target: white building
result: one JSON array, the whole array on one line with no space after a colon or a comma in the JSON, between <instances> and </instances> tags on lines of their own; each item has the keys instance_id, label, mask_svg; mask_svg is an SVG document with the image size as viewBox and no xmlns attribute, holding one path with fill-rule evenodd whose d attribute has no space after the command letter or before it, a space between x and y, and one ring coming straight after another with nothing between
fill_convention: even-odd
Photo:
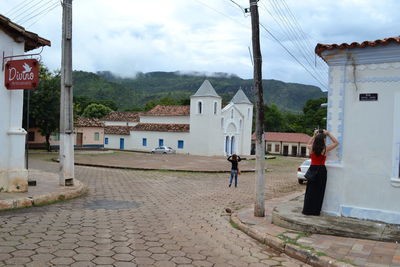
<instances>
[{"instance_id":1,"label":"white building","mask_svg":"<svg viewBox=\"0 0 400 267\"><path fill-rule=\"evenodd\" d=\"M367 219L399 224L400 220L400 104L400 37L369 42L335 45L317 45L316 53L324 59L329 66L329 82L327 128L337 137L340 143L339 148L331 152L329 156L332 160L328 165L328 179L323 206L323 211L329 214Z\"/></svg>"},{"instance_id":2,"label":"white building","mask_svg":"<svg viewBox=\"0 0 400 267\"><path fill-rule=\"evenodd\" d=\"M0 145L1 149L0 158L0 192L24 192L28 190L27 171L25 165L25 146L26 132L22 125L23 99L23 90L7 90L4 84L4 68L1 68L0 73ZM0 15L0 49L5 57L22 55L26 52L42 46L51 45L49 41L38 36L37 34L27 31L22 27L12 22L4 16ZM3 60L1 64L6 64ZM20 57L15 59L22 59Z\"/></svg>"},{"instance_id":3,"label":"white building","mask_svg":"<svg viewBox=\"0 0 400 267\"><path fill-rule=\"evenodd\" d=\"M221 97L217 94L209 81L205 80L196 93L190 98L190 106L157 106L146 113L127 113L133 120L127 120L122 113L112 113L103 119L106 126L105 131L105 148L122 149L141 151L149 151L158 146L168 146L173 148L179 153L186 153L196 155L205 155L209 156L234 154L250 155L252 118L253 106L240 88L228 105L222 108Z\"/></svg>"}]
</instances>

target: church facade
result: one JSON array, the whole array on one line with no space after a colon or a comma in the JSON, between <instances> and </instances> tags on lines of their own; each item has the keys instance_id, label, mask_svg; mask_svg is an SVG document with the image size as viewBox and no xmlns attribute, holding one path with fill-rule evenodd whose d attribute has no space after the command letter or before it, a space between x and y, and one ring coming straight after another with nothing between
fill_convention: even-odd
<instances>
[{"instance_id":1,"label":"church facade","mask_svg":"<svg viewBox=\"0 0 400 267\"><path fill-rule=\"evenodd\" d=\"M251 135L253 112L253 105L240 88L228 105L222 108L222 100L209 81L205 80L197 91L190 99L190 106L157 106L147 113L127 113L115 112L103 118L105 125L105 136L104 147L109 148L150 152L154 148L160 146L167 146L175 149L177 153L182 153L196 155L212 156L237 154L249 156L251 147Z\"/></svg>"}]
</instances>

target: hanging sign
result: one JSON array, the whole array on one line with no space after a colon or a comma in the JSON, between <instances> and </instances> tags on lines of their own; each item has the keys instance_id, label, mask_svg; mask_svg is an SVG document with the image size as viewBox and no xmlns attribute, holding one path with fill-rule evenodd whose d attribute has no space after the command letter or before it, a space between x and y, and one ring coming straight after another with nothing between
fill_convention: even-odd
<instances>
[{"instance_id":1,"label":"hanging sign","mask_svg":"<svg viewBox=\"0 0 400 267\"><path fill-rule=\"evenodd\" d=\"M5 86L8 90L23 89L33 89L37 87L39 82L39 62L35 59L23 59L19 60L12 60L8 61L5 65Z\"/></svg>"}]
</instances>

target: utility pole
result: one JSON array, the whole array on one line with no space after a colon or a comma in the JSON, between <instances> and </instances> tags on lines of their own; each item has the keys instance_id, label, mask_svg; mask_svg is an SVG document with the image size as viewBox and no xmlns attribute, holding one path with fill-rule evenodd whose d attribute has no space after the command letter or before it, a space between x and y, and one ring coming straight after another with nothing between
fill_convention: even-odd
<instances>
[{"instance_id":1,"label":"utility pole","mask_svg":"<svg viewBox=\"0 0 400 267\"><path fill-rule=\"evenodd\" d=\"M259 36L259 16L257 4L258 0L250 0L250 7L252 30L252 41L254 69L254 73L253 77L254 81L254 86L256 93L256 128L255 130L256 140L256 201L254 211L254 215L257 217L265 217L265 211L264 195L265 187L265 150L264 127L264 106L263 99L262 76L262 60Z\"/></svg>"},{"instance_id":2,"label":"utility pole","mask_svg":"<svg viewBox=\"0 0 400 267\"><path fill-rule=\"evenodd\" d=\"M62 186L69 186L74 184L74 142L73 119L73 107L72 70L72 0L63 0L62 5L63 10L62 21L62 46L61 79L61 91L60 114L60 163L59 184Z\"/></svg>"}]
</instances>

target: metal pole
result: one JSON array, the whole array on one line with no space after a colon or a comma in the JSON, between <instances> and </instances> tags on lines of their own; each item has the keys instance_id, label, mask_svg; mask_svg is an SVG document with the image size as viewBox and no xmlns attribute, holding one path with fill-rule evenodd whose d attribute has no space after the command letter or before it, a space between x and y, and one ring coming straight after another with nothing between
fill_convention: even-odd
<instances>
[{"instance_id":1,"label":"metal pole","mask_svg":"<svg viewBox=\"0 0 400 267\"><path fill-rule=\"evenodd\" d=\"M254 211L254 215L257 217L265 217L265 211L264 195L265 187L265 150L264 127L264 104L263 99L262 76L262 61L259 36L259 17L257 4L258 0L250 0L250 6L252 30L252 43L253 51L254 73L254 82L256 93L256 128L255 132L256 138L256 199Z\"/></svg>"},{"instance_id":2,"label":"metal pole","mask_svg":"<svg viewBox=\"0 0 400 267\"><path fill-rule=\"evenodd\" d=\"M62 7L63 7L62 28L62 46L61 79L61 91L60 114L60 169L59 184L62 186L73 185L74 173L74 143L73 120L73 108L72 99L73 95L72 82L72 0L63 0Z\"/></svg>"}]
</instances>

